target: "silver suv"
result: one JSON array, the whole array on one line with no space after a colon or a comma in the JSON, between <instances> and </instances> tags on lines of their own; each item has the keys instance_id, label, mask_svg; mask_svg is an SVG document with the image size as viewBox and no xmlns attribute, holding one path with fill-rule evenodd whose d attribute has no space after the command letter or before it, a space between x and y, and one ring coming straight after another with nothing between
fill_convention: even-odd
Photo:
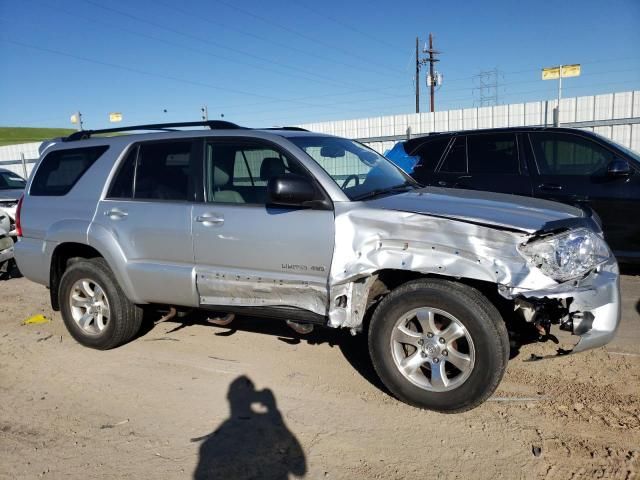
<instances>
[{"instance_id":1,"label":"silver suv","mask_svg":"<svg viewBox=\"0 0 640 480\"><path fill-rule=\"evenodd\" d=\"M510 353L509 327L521 322L547 337L552 324L577 336L573 352L601 346L612 339L620 319L619 271L597 223L579 208L529 198L464 190L422 188L385 158L356 141L289 128L253 130L225 122L194 122L79 132L48 146L44 151L18 208L16 258L24 276L49 287L53 309L59 310L70 333L80 344L99 349L110 349L133 339L139 330L144 305L208 309L287 319L299 326L318 325L367 333L371 360L381 380L396 397L412 405L444 412L460 412L477 406L492 394L503 376ZM123 130L160 132L103 137L97 135ZM174 130L201 125L210 130Z\"/></svg>"}]
</instances>

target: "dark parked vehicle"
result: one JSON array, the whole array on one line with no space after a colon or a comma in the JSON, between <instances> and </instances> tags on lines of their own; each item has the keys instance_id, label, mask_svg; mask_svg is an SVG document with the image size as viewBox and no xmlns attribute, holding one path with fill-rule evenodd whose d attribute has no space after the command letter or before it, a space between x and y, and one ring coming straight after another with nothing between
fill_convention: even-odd
<instances>
[{"instance_id":1,"label":"dark parked vehicle","mask_svg":"<svg viewBox=\"0 0 640 480\"><path fill-rule=\"evenodd\" d=\"M400 142L386 155L423 185L479 190L537 197L590 208L600 217L607 241L620 261L628 263L640 263L640 222L635 215L640 205L640 155L593 132L567 128L519 127L442 133L437 133Z\"/></svg>"}]
</instances>

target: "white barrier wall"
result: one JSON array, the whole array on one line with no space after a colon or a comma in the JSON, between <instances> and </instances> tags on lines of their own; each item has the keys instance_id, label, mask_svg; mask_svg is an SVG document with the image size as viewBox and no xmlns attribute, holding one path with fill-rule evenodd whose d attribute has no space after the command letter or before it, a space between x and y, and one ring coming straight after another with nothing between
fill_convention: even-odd
<instances>
[{"instance_id":1,"label":"white barrier wall","mask_svg":"<svg viewBox=\"0 0 640 480\"><path fill-rule=\"evenodd\" d=\"M21 176L24 176L24 168L22 162L23 157L25 160L27 175L30 173L39 155L38 149L42 142L31 142L33 143L28 143L4 146L0 146L0 168L10 170Z\"/></svg>"},{"instance_id":2,"label":"white barrier wall","mask_svg":"<svg viewBox=\"0 0 640 480\"><path fill-rule=\"evenodd\" d=\"M431 113L408 114L304 124L299 126L312 131L359 139L380 152L384 152L393 146L398 139L406 138L409 127L412 136L434 132L520 126L553 126L553 112L557 105L557 100L548 100L486 107L458 109ZM562 99L560 103L560 120L563 125L592 130L640 153L640 91L630 91Z\"/></svg>"},{"instance_id":3,"label":"white barrier wall","mask_svg":"<svg viewBox=\"0 0 640 480\"><path fill-rule=\"evenodd\" d=\"M558 100L549 100L475 108L468 108L416 114L405 114L304 124L299 126L312 131L359 139L381 153L387 152L400 139L406 138L409 129L412 136L434 132L504 127L553 125L553 112ZM640 153L640 90L561 99L560 105L560 119L563 126L571 126L594 131ZM0 147L0 168L9 169L23 176L22 154L26 160L27 172L30 173L38 157L39 142Z\"/></svg>"}]
</instances>

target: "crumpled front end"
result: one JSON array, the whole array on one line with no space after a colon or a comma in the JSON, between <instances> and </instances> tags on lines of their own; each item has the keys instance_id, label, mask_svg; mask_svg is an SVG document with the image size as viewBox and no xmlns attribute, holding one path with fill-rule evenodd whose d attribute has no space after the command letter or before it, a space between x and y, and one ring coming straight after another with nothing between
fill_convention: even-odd
<instances>
[{"instance_id":1,"label":"crumpled front end","mask_svg":"<svg viewBox=\"0 0 640 480\"><path fill-rule=\"evenodd\" d=\"M612 255L579 278L568 281L557 281L521 254L521 246L540 238L552 238L562 232L584 231L593 228L587 219L572 219L566 222L555 221L542 226L539 232L524 231L518 228L453 218L395 210L342 206L336 206L336 243L329 281L329 326L349 328L356 332L361 330L365 316L380 288L378 279L388 271L443 277L461 281L479 281L494 285L501 296L512 302L517 315L523 315L525 320L534 324L541 334L548 334L552 324L579 336L579 342L572 351L577 352L604 345L613 338L620 320L620 296L618 267Z\"/></svg>"},{"instance_id":2,"label":"crumpled front end","mask_svg":"<svg viewBox=\"0 0 640 480\"><path fill-rule=\"evenodd\" d=\"M547 288L531 290L514 287L499 289L500 293L507 298L513 300L517 311L524 316L525 320L533 323L542 331L548 332L551 325L558 325L561 330L569 331L578 337L578 341L571 351L559 350L559 354L574 353L602 346L611 341L615 335L621 318L621 304L619 272L616 260L612 256L608 261L590 272L582 278L572 280Z\"/></svg>"}]
</instances>

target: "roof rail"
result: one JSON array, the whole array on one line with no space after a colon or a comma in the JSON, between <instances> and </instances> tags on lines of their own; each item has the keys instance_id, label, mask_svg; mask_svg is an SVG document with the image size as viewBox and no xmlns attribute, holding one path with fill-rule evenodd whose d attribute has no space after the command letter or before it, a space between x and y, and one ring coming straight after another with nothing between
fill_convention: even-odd
<instances>
[{"instance_id":1,"label":"roof rail","mask_svg":"<svg viewBox=\"0 0 640 480\"><path fill-rule=\"evenodd\" d=\"M73 133L63 139L63 141L73 141L87 139L96 134L112 133L145 130L170 130L177 127L195 127L197 126L208 127L212 130L216 129L243 129L245 128L231 122L220 120L211 120L209 121L183 122L173 123L151 124L95 130L81 130Z\"/></svg>"},{"instance_id":2,"label":"roof rail","mask_svg":"<svg viewBox=\"0 0 640 480\"><path fill-rule=\"evenodd\" d=\"M301 131L306 132L310 131L306 129L301 127L291 126L284 126L280 127L272 127L262 129L264 130L277 130L296 131Z\"/></svg>"}]
</instances>

